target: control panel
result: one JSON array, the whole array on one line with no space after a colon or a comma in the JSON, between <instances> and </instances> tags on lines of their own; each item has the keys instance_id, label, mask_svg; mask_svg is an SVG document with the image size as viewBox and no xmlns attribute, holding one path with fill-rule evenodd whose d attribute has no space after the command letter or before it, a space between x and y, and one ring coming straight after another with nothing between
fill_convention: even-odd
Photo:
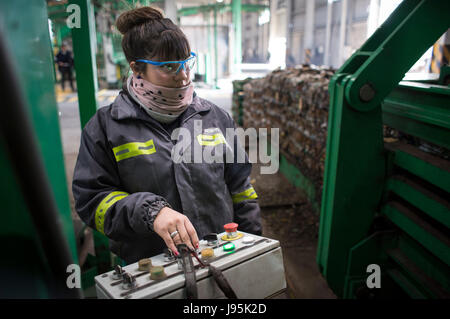
<instances>
[{"instance_id":1,"label":"control panel","mask_svg":"<svg viewBox=\"0 0 450 319\"><path fill-rule=\"evenodd\" d=\"M213 278L208 265L212 266L220 271L238 298L260 299L272 297L286 290L286 285L282 254L279 241L238 231L236 223L231 223L224 226L226 232L219 234L209 234L200 241L199 247L193 255L197 255L198 259L192 257L193 270L195 274L198 298L205 299L225 298L224 294ZM186 298L186 285L183 259L174 257L168 249L166 253L143 259L135 263L123 267L117 266L114 270L95 277L97 298L120 299L165 298Z\"/></svg>"}]
</instances>

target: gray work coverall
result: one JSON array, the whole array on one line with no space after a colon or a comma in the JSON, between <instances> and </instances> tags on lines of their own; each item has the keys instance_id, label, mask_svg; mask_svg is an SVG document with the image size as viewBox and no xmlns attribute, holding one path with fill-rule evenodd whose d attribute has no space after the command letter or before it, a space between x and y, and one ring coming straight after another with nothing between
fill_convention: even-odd
<instances>
[{"instance_id":1,"label":"gray work coverall","mask_svg":"<svg viewBox=\"0 0 450 319\"><path fill-rule=\"evenodd\" d=\"M88 225L106 235L110 240L110 249L129 264L161 253L166 246L161 237L153 231L153 222L161 208L169 206L188 217L196 230L199 239L210 232L221 233L225 223L237 222L240 230L259 235L262 231L260 212L256 194L250 183L251 164L245 154L245 163L237 163L236 159L231 163L175 163L170 156L176 142L162 124L151 118L126 92L122 91L111 105L100 108L83 129L79 153L74 173L72 189L75 201L75 208L82 220ZM225 149L227 145L216 132L226 132L226 128L234 128L234 122L227 112L194 94L193 102L180 116L179 125L191 132L191 148L196 143L201 144L201 148L213 147ZM201 136L194 136L194 123L198 124L200 119L203 130ZM234 148L240 147L235 136L234 141Z\"/></svg>"}]
</instances>

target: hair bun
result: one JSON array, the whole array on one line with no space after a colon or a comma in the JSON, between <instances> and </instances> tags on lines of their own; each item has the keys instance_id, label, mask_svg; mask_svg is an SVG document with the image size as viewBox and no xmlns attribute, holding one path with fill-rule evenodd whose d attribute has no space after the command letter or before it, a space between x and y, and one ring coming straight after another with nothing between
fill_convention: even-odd
<instances>
[{"instance_id":1,"label":"hair bun","mask_svg":"<svg viewBox=\"0 0 450 319\"><path fill-rule=\"evenodd\" d=\"M120 15L116 22L116 26L120 33L124 35L126 33L131 29L136 26L143 24L152 20L160 20L164 18L162 12L157 9L150 7L142 7L134 9L125 12Z\"/></svg>"}]
</instances>

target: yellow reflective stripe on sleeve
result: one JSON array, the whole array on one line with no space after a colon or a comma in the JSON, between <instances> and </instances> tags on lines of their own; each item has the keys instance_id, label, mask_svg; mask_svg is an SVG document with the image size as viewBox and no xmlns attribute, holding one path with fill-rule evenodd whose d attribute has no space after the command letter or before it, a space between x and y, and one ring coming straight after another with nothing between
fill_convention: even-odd
<instances>
[{"instance_id":1,"label":"yellow reflective stripe on sleeve","mask_svg":"<svg viewBox=\"0 0 450 319\"><path fill-rule=\"evenodd\" d=\"M240 193L233 195L232 196L233 203L236 204L246 200L254 199L258 198L258 197L253 187L251 187L246 190Z\"/></svg>"},{"instance_id":2,"label":"yellow reflective stripe on sleeve","mask_svg":"<svg viewBox=\"0 0 450 319\"><path fill-rule=\"evenodd\" d=\"M142 155L155 153L156 152L154 144L153 139L146 142L134 142L121 145L113 148L114 155L117 162L132 157Z\"/></svg>"},{"instance_id":3,"label":"yellow reflective stripe on sleeve","mask_svg":"<svg viewBox=\"0 0 450 319\"><path fill-rule=\"evenodd\" d=\"M197 137L197 139L200 145L209 146L214 146L219 144L226 143L225 139L222 133L218 133L213 135L209 135L199 134Z\"/></svg>"},{"instance_id":4,"label":"yellow reflective stripe on sleeve","mask_svg":"<svg viewBox=\"0 0 450 319\"><path fill-rule=\"evenodd\" d=\"M113 204L122 199L128 196L129 194L125 192L116 191L110 193L101 201L96 210L95 215L95 221L96 229L103 234L104 234L104 221L105 215L107 211Z\"/></svg>"}]
</instances>

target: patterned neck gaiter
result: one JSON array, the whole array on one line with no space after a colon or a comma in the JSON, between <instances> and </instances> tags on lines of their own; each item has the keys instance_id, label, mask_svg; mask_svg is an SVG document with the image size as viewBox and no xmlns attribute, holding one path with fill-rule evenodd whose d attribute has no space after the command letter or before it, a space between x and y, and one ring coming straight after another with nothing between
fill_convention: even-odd
<instances>
[{"instance_id":1,"label":"patterned neck gaiter","mask_svg":"<svg viewBox=\"0 0 450 319\"><path fill-rule=\"evenodd\" d=\"M192 103L194 88L191 81L189 85L179 88L172 88L157 86L148 81L145 80L141 77L132 74L130 83L129 84L129 88L144 106L151 110L151 111L165 115L171 115L175 116L179 115Z\"/></svg>"}]
</instances>

